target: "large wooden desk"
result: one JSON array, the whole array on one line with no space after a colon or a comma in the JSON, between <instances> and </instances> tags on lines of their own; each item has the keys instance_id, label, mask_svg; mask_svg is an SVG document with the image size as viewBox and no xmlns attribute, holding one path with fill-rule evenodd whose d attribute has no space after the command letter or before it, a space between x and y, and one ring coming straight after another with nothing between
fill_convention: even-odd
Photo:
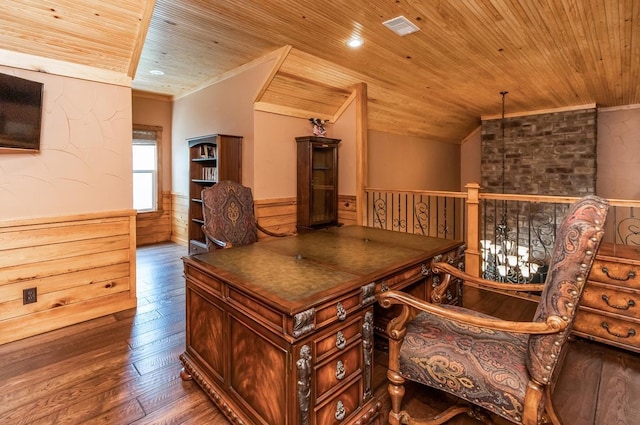
<instances>
[{"instance_id":1,"label":"large wooden desk","mask_svg":"<svg viewBox=\"0 0 640 425\"><path fill-rule=\"evenodd\" d=\"M294 237L265 241L252 245L184 257L186 284L186 352L180 356L184 366L182 378L195 380L233 423L283 425L377 424L380 403L373 398L372 386L375 292L386 289L406 289L423 298L428 297L432 287L430 264L433 257L442 254L453 263L461 242L354 226L319 231Z\"/></svg>"}]
</instances>

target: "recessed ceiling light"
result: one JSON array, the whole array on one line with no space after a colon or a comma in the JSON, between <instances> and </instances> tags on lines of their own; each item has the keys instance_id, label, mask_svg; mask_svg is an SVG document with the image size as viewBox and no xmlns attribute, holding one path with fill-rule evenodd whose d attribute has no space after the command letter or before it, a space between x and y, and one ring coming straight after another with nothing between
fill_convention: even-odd
<instances>
[{"instance_id":1,"label":"recessed ceiling light","mask_svg":"<svg viewBox=\"0 0 640 425\"><path fill-rule=\"evenodd\" d=\"M362 38L355 36L346 41L346 45L352 48L356 48L360 47L364 44L364 40Z\"/></svg>"},{"instance_id":2,"label":"recessed ceiling light","mask_svg":"<svg viewBox=\"0 0 640 425\"><path fill-rule=\"evenodd\" d=\"M150 70L149 73L153 74L151 75L155 75L159 76L164 75L164 72L160 70L154 69L155 70Z\"/></svg>"}]
</instances>

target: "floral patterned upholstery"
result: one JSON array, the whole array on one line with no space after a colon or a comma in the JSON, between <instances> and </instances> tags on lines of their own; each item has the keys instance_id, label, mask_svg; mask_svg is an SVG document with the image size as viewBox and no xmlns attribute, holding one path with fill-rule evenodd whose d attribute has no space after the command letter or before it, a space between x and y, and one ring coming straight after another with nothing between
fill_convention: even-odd
<instances>
[{"instance_id":1,"label":"floral patterned upholstery","mask_svg":"<svg viewBox=\"0 0 640 425\"><path fill-rule=\"evenodd\" d=\"M233 181L221 181L213 186L202 190L203 212L204 221L203 230L207 238L207 246L209 250L220 247L211 241L212 238L232 246L240 246L254 243L258 240L256 219L251 189Z\"/></svg>"},{"instance_id":2,"label":"floral patterned upholstery","mask_svg":"<svg viewBox=\"0 0 640 425\"><path fill-rule=\"evenodd\" d=\"M513 421L517 422L521 421L526 388L530 377L524 364L528 346L528 335L489 330L455 322L425 313L419 313L407 326L407 334L400 351L400 372L406 379L423 383L455 395ZM442 306L479 317L491 317L458 307Z\"/></svg>"}]
</instances>

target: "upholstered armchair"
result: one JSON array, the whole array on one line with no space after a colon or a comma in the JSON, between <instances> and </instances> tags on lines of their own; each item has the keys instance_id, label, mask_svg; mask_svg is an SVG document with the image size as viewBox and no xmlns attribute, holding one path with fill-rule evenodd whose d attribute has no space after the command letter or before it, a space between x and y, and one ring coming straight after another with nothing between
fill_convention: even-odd
<instances>
[{"instance_id":1,"label":"upholstered armchair","mask_svg":"<svg viewBox=\"0 0 640 425\"><path fill-rule=\"evenodd\" d=\"M548 423L560 425L561 421L552 405L551 390L575 316L589 271L603 234L603 226L608 210L608 202L595 196L587 196L572 205L558 230L545 284L502 284L474 277L445 263L435 263L432 268L435 273L444 274L443 285L460 278L490 288L523 291L541 291L538 308L531 323L506 321L460 307L433 304L419 300L405 293L394 291L383 292L379 296L379 302L384 308L396 304L403 305L400 315L388 324L389 345L388 388L391 401L390 424L441 424L461 413L466 413L488 424L494 423L487 411L504 418L513 423L529 425ZM450 394L457 403L437 416L421 420L413 418L402 407L405 380L414 381Z\"/></svg>"},{"instance_id":2,"label":"upholstered armchair","mask_svg":"<svg viewBox=\"0 0 640 425\"><path fill-rule=\"evenodd\" d=\"M208 250L219 248L227 248L255 243L258 239L258 230L270 236L278 237L294 235L296 233L278 233L267 230L258 224L255 217L253 200L251 189L233 181L221 181L216 184L202 190L202 203L204 223L202 229L206 237Z\"/></svg>"}]
</instances>

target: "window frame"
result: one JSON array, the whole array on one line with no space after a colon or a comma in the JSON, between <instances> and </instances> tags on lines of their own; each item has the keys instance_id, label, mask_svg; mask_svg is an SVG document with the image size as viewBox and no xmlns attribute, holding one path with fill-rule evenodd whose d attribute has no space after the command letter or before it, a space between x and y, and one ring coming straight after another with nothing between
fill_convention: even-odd
<instances>
[{"instance_id":1,"label":"window frame","mask_svg":"<svg viewBox=\"0 0 640 425\"><path fill-rule=\"evenodd\" d=\"M155 176L155 183L156 189L154 195L154 209L136 210L138 214L145 214L162 213L163 209L162 194L162 127L137 124L133 124L132 129L132 149L135 144L145 145L146 144L155 144L156 150L156 169L153 173ZM146 135L139 137L145 133L155 133L155 139L146 137ZM133 163L132 166L132 177L136 172L133 168ZM136 140L144 141L141 143L136 143ZM138 132L138 136L136 136L136 132Z\"/></svg>"}]
</instances>

